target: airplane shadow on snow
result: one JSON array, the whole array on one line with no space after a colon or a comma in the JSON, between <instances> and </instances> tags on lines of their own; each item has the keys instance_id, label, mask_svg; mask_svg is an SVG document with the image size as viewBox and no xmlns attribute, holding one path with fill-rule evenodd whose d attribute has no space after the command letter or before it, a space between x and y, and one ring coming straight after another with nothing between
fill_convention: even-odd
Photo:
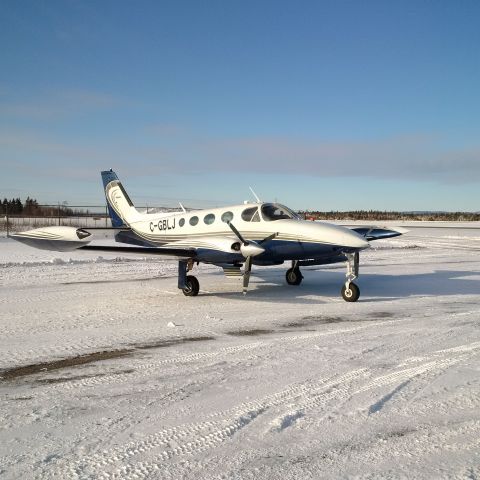
<instances>
[{"instance_id":1,"label":"airplane shadow on snow","mask_svg":"<svg viewBox=\"0 0 480 480\"><path fill-rule=\"evenodd\" d=\"M356 282L359 286L361 291L360 301L384 301L419 296L475 295L480 293L480 272L472 271L437 270L431 273L398 275L372 274L361 274ZM304 270L304 280L300 286L290 286L286 284L284 272L261 272L252 276L248 293L244 299L254 301L265 301L309 303L319 303L319 297L324 297L325 302L329 301L328 297L338 297L345 278L344 274L337 271ZM239 290L233 291L233 283L232 290L215 292L215 286L211 285L208 293L201 293L202 296L213 296L225 298L239 299ZM307 298L311 296L318 298Z\"/></svg>"}]
</instances>

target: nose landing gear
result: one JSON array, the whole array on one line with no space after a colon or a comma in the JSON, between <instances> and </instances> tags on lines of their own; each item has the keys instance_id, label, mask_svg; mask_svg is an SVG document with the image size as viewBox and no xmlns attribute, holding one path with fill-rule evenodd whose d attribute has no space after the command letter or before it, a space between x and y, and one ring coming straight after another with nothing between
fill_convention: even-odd
<instances>
[{"instance_id":1,"label":"nose landing gear","mask_svg":"<svg viewBox=\"0 0 480 480\"><path fill-rule=\"evenodd\" d=\"M347 265L346 282L343 286L341 292L343 299L348 302L355 302L359 299L360 295L360 290L358 286L352 282L358 277L359 273L359 252L346 254L347 260Z\"/></svg>"}]
</instances>

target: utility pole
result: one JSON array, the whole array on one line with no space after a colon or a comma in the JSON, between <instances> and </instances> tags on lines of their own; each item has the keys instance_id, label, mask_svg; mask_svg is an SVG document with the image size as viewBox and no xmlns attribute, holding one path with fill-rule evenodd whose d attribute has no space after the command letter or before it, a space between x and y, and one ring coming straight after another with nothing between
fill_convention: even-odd
<instances>
[{"instance_id":1,"label":"utility pole","mask_svg":"<svg viewBox=\"0 0 480 480\"><path fill-rule=\"evenodd\" d=\"M5 204L5 211L6 225L6 229L7 239L9 236L9 226L8 209L8 204Z\"/></svg>"}]
</instances>

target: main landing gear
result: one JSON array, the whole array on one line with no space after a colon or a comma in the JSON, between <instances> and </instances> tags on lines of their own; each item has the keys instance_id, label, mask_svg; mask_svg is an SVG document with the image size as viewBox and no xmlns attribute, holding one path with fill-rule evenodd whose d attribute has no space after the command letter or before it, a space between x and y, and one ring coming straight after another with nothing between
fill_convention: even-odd
<instances>
[{"instance_id":1,"label":"main landing gear","mask_svg":"<svg viewBox=\"0 0 480 480\"><path fill-rule=\"evenodd\" d=\"M298 265L298 261L292 261L292 267L286 271L286 280L288 285L293 285L297 286L300 285L303 279L303 275L301 274L300 269Z\"/></svg>"},{"instance_id":2,"label":"main landing gear","mask_svg":"<svg viewBox=\"0 0 480 480\"><path fill-rule=\"evenodd\" d=\"M186 296L197 296L199 292L199 283L198 279L194 276L186 274L193 268L194 261L191 259L187 260L183 260L179 261L178 268L178 288L182 290L183 294Z\"/></svg>"},{"instance_id":3,"label":"main landing gear","mask_svg":"<svg viewBox=\"0 0 480 480\"><path fill-rule=\"evenodd\" d=\"M189 275L187 276L186 277L185 286L182 290L184 295L187 296L197 296L199 292L199 283L198 279L194 276Z\"/></svg>"},{"instance_id":4,"label":"main landing gear","mask_svg":"<svg viewBox=\"0 0 480 480\"><path fill-rule=\"evenodd\" d=\"M341 293L344 300L348 302L355 302L359 299L360 295L360 290L358 286L352 282L358 277L359 271L359 253L357 252L352 254L346 254L347 260L347 270L346 277L347 279L341 290Z\"/></svg>"},{"instance_id":5,"label":"main landing gear","mask_svg":"<svg viewBox=\"0 0 480 480\"><path fill-rule=\"evenodd\" d=\"M341 294L344 300L348 302L356 302L360 296L360 289L353 281L358 278L359 272L359 252L346 254L347 259L347 266L346 281L341 290ZM179 261L178 268L178 288L181 289L185 296L197 296L199 292L199 283L196 277L191 275L186 274L192 270L194 263L193 259ZM288 284L297 286L301 284L303 277L297 261L292 261L292 267L286 271L286 280ZM248 281L250 274L251 260L245 269L244 278L244 294L248 285Z\"/></svg>"}]
</instances>

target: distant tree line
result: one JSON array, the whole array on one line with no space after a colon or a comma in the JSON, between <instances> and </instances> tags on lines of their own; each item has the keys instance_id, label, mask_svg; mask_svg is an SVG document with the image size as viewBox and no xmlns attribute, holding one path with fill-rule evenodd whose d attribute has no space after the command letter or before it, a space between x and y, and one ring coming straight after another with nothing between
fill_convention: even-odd
<instances>
[{"instance_id":1,"label":"distant tree line","mask_svg":"<svg viewBox=\"0 0 480 480\"><path fill-rule=\"evenodd\" d=\"M2 206L2 212L16 215L29 214L34 214L39 208L38 203L35 199L27 198L24 204L19 198L9 200L6 198L3 199Z\"/></svg>"},{"instance_id":2,"label":"distant tree line","mask_svg":"<svg viewBox=\"0 0 480 480\"><path fill-rule=\"evenodd\" d=\"M389 220L398 221L480 221L480 212L402 212L370 210L343 211L330 211L326 212L309 210L298 212L307 219L320 220L348 220L375 221L385 221ZM22 216L43 217L70 216L87 216L90 214L89 210L73 209L64 204L55 205L51 206L39 205L36 199L28 197L24 203L18 198L9 200L5 197L0 204L0 214L5 214Z\"/></svg>"},{"instance_id":3,"label":"distant tree line","mask_svg":"<svg viewBox=\"0 0 480 480\"><path fill-rule=\"evenodd\" d=\"M63 204L48 206L38 204L37 200L27 197L24 203L18 198L9 200L5 197L0 205L0 213L5 214L20 216L44 217L65 216L80 216L89 214L89 210L81 210L69 208L67 205Z\"/></svg>"},{"instance_id":4,"label":"distant tree line","mask_svg":"<svg viewBox=\"0 0 480 480\"><path fill-rule=\"evenodd\" d=\"M386 220L400 221L480 221L480 213L462 212L398 212L392 211L362 210L344 212L336 211L323 212L319 211L307 211L299 212L308 219L321 220L351 220L374 221L388 221Z\"/></svg>"}]
</instances>

